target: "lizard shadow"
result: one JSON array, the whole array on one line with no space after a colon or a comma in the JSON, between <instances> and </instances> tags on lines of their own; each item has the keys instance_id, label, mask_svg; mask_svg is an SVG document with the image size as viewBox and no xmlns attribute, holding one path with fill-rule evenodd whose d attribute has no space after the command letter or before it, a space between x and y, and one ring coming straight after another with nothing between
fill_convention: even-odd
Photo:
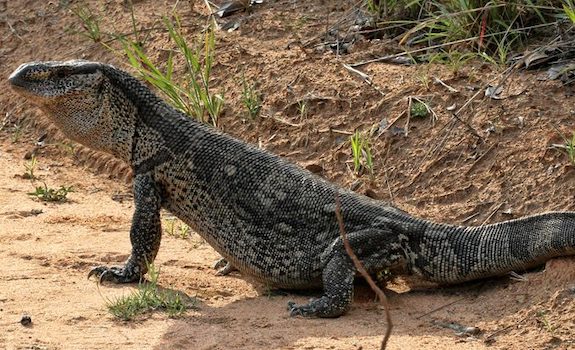
<instances>
[{"instance_id":1,"label":"lizard shadow","mask_svg":"<svg viewBox=\"0 0 575 350\"><path fill-rule=\"evenodd\" d=\"M358 281L355 288L354 301L349 312L341 317L333 319L310 319L288 316L287 302L293 299L297 303L305 303L311 295L316 297L321 294L320 290L300 292L278 290L271 292L263 286L257 288L259 296L234 300L222 306L213 306L205 301L194 313L175 321L165 332L157 348L231 349L235 348L244 349L294 348L307 347L307 339L341 348L341 341L353 342L361 338L360 343L371 342L382 337L386 326L384 309L377 301L375 294L364 282ZM485 322L493 322L536 304L535 299L509 306L509 298L503 297L517 283L504 276L450 286L418 288L407 291L387 293L394 326L392 336L410 336L423 333L427 337L452 338L454 343L460 340L453 329L438 329L444 324L459 324L472 327Z\"/></svg>"}]
</instances>

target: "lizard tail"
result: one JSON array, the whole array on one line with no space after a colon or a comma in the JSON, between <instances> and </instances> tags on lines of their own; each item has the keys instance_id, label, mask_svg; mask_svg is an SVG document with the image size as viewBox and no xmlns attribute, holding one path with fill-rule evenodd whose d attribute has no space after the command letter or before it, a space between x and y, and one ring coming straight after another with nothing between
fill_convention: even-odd
<instances>
[{"instance_id":1,"label":"lizard tail","mask_svg":"<svg viewBox=\"0 0 575 350\"><path fill-rule=\"evenodd\" d=\"M523 270L537 266L554 257L569 255L575 255L575 212L552 212L484 226L468 227L429 223L418 237L410 242L410 264L413 271L432 281L443 283L456 283L504 274L514 270Z\"/></svg>"}]
</instances>

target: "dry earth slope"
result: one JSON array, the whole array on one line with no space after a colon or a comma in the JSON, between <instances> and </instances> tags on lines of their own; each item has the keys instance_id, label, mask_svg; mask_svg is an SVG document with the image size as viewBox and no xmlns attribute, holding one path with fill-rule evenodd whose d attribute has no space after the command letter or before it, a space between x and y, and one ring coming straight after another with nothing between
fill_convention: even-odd
<instances>
[{"instance_id":1,"label":"dry earth slope","mask_svg":"<svg viewBox=\"0 0 575 350\"><path fill-rule=\"evenodd\" d=\"M562 142L552 123L566 136L575 130L574 88L539 79L539 73L514 74L505 85L506 100L477 99L463 115L468 124L453 123L447 106L460 106L484 85L499 75L495 67L474 63L455 73L447 66L422 67L375 64L362 67L381 91L374 90L343 69L341 63L358 61L391 52L395 44L385 40L358 43L349 55L338 57L329 52L308 51L289 44L312 37L352 6L346 1L303 2L287 1L267 1L244 19L236 32L217 32L217 62L213 71L213 85L225 94L226 108L219 125L225 131L320 172L323 176L344 186L359 184L358 191L389 200L405 210L433 220L456 223L479 224L551 210L574 210L575 172L565 155L547 146ZM285 310L287 300L305 301L309 295L270 295L264 286L251 284L238 274L217 278L210 266L218 256L194 234L188 241L165 235L157 262L161 270L160 285L199 298L198 308L175 320L157 312L133 323L116 321L106 312L106 299L129 293L133 286L98 286L85 278L91 265L121 263L129 252L128 233L132 209L123 169L102 161L93 162L78 146L75 153L43 120L40 114L9 91L5 79L0 79L0 263L6 268L0 279L0 348L15 349L311 349L376 349L384 329L383 313L375 303L373 294L364 286L359 286L354 306L347 316L332 320L289 319ZM392 288L402 293L391 295L394 328L390 349L567 349L575 347L575 263L571 258L553 260L541 271L527 273L524 282L501 278L442 289L409 289L402 280ZM122 33L131 32L130 13L122 1L0 1L0 76L5 77L23 61L80 58L110 62L127 69L121 58L76 32L82 28L70 9L88 5L100 17L102 31ZM428 120L410 120L408 136L386 133L372 139L375 177L354 177L349 170L350 153L346 133L368 129L384 120L395 120L407 107L407 96L427 96L439 118L433 126ZM156 27L161 14L174 10L179 14L190 38L199 32L207 17L200 1L191 9L188 2L134 1L135 17L141 29ZM44 204L29 196L35 185L23 177L29 160L24 159L44 131L48 130L47 146L37 152L36 185L75 187L66 204ZM262 117L252 123L245 118L240 100L242 74L248 81L257 83L265 98ZM161 60L170 46L164 32L151 30L144 44L152 56ZM478 327L483 332L476 336L458 336L449 323ZM432 81L435 76L459 91L451 92ZM31 315L32 325L25 327L18 322L23 314ZM297 109L304 102L308 108L304 116ZM405 116L396 125L405 127ZM432 153L440 141L444 146Z\"/></svg>"}]
</instances>

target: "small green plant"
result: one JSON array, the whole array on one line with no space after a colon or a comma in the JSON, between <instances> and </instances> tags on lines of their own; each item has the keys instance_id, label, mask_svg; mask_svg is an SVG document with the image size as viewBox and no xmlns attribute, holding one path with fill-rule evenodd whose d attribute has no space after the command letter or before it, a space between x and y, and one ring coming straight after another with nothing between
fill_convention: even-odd
<instances>
[{"instance_id":1,"label":"small green plant","mask_svg":"<svg viewBox=\"0 0 575 350\"><path fill-rule=\"evenodd\" d=\"M431 79L429 71L429 65L425 65L418 67L416 71L415 76L416 81L422 85L425 89L429 90L431 85Z\"/></svg>"},{"instance_id":2,"label":"small green plant","mask_svg":"<svg viewBox=\"0 0 575 350\"><path fill-rule=\"evenodd\" d=\"M73 187L62 186L58 189L49 188L44 182L43 186L37 186L34 192L27 193L31 196L34 196L43 201L50 202L63 202L67 201L67 196L69 192L74 192Z\"/></svg>"},{"instance_id":3,"label":"small green plant","mask_svg":"<svg viewBox=\"0 0 575 350\"><path fill-rule=\"evenodd\" d=\"M109 312L115 317L125 321L129 321L140 315L157 310L162 310L166 312L169 317L178 317L183 315L189 307L194 305L194 300L186 301L187 297L184 297L178 292L166 289L161 289L157 283L159 275L159 271L153 264L149 264L148 271L149 281L140 282L136 291L127 296L119 297L113 300L107 299L106 302Z\"/></svg>"},{"instance_id":4,"label":"small green plant","mask_svg":"<svg viewBox=\"0 0 575 350\"><path fill-rule=\"evenodd\" d=\"M12 126L11 139L12 143L17 143L25 132L27 131L29 126L28 122L24 121L19 121Z\"/></svg>"},{"instance_id":5,"label":"small green plant","mask_svg":"<svg viewBox=\"0 0 575 350\"><path fill-rule=\"evenodd\" d=\"M297 108L299 116L301 120L306 119L308 115L308 108L307 101L304 99L297 101Z\"/></svg>"},{"instance_id":6,"label":"small green plant","mask_svg":"<svg viewBox=\"0 0 575 350\"><path fill-rule=\"evenodd\" d=\"M387 14L386 15L387 9L386 5L386 0L382 1L374 0L367 0L367 9L369 13L370 13L378 20L385 17Z\"/></svg>"},{"instance_id":7,"label":"small green plant","mask_svg":"<svg viewBox=\"0 0 575 350\"><path fill-rule=\"evenodd\" d=\"M574 132L571 139L566 139L566 146L565 144L567 154L571 164L575 166L575 132Z\"/></svg>"},{"instance_id":8,"label":"small green plant","mask_svg":"<svg viewBox=\"0 0 575 350\"><path fill-rule=\"evenodd\" d=\"M572 0L564 0L563 7L564 12L569 20L571 20L572 23L575 24L575 2Z\"/></svg>"},{"instance_id":9,"label":"small green plant","mask_svg":"<svg viewBox=\"0 0 575 350\"><path fill-rule=\"evenodd\" d=\"M410 113L412 117L417 118L424 118L428 116L429 112L427 107L424 103L419 101L414 101L411 105Z\"/></svg>"},{"instance_id":10,"label":"small green plant","mask_svg":"<svg viewBox=\"0 0 575 350\"><path fill-rule=\"evenodd\" d=\"M177 238L186 239L190 237L190 227L183 222L175 218L169 218L163 220L163 224L164 232L169 235Z\"/></svg>"},{"instance_id":11,"label":"small green plant","mask_svg":"<svg viewBox=\"0 0 575 350\"><path fill-rule=\"evenodd\" d=\"M548 315L547 317L548 311L549 310L538 310L536 315L536 319L543 327L546 331L553 334L557 327L554 327L549 320Z\"/></svg>"},{"instance_id":12,"label":"small green plant","mask_svg":"<svg viewBox=\"0 0 575 350\"><path fill-rule=\"evenodd\" d=\"M357 175L361 174L362 169L367 169L372 176L373 173L373 160L370 147L369 140L365 137L360 134L357 130L350 138L354 167L354 171Z\"/></svg>"},{"instance_id":13,"label":"small green plant","mask_svg":"<svg viewBox=\"0 0 575 350\"><path fill-rule=\"evenodd\" d=\"M71 10L81 21L84 32L79 33L85 36L97 43L102 42L102 34L99 23L99 18L91 11L89 7L84 5L85 6L79 6Z\"/></svg>"},{"instance_id":14,"label":"small green plant","mask_svg":"<svg viewBox=\"0 0 575 350\"><path fill-rule=\"evenodd\" d=\"M260 94L256 89L255 84L251 85L246 82L245 76L242 75L242 96L241 100L243 104L246 108L248 117L253 120L257 118L259 114L262 107L262 102Z\"/></svg>"},{"instance_id":15,"label":"small green plant","mask_svg":"<svg viewBox=\"0 0 575 350\"><path fill-rule=\"evenodd\" d=\"M173 76L175 61L175 55L172 50L167 58L165 72L152 62L139 43L122 38L123 49L131 65L141 74L144 79L164 93L173 106L200 121L217 126L219 117L224 107L224 97L220 94L212 94L210 86L210 76L215 57L215 35L212 26L206 31L204 37L196 43L195 47L191 47L182 34L179 21L176 17L176 25L164 17L164 23L168 31L170 39L174 42L177 48L177 58L183 60L186 68L186 72L183 83L179 84L175 81Z\"/></svg>"},{"instance_id":16,"label":"small green plant","mask_svg":"<svg viewBox=\"0 0 575 350\"><path fill-rule=\"evenodd\" d=\"M465 53L455 50L453 51L438 52L430 55L428 59L429 63L437 63L448 66L455 75L471 60L479 56L477 53L473 53L469 52Z\"/></svg>"},{"instance_id":17,"label":"small green plant","mask_svg":"<svg viewBox=\"0 0 575 350\"><path fill-rule=\"evenodd\" d=\"M28 162L24 165L26 170L23 176L25 179L36 180L37 178L34 173L35 170L37 166L37 159L35 155L32 155L32 156Z\"/></svg>"}]
</instances>

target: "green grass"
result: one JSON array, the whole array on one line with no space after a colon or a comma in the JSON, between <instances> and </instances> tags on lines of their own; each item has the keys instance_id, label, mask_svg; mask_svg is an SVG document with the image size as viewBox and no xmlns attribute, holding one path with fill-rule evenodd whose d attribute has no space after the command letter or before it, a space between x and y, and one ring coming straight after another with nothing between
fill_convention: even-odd
<instances>
[{"instance_id":1,"label":"green grass","mask_svg":"<svg viewBox=\"0 0 575 350\"><path fill-rule=\"evenodd\" d=\"M37 158L34 154L32 156L28 162L24 165L25 167L25 172L23 176L25 179L36 180L37 178L34 172L37 166Z\"/></svg>"},{"instance_id":2,"label":"green grass","mask_svg":"<svg viewBox=\"0 0 575 350\"><path fill-rule=\"evenodd\" d=\"M155 62L147 53L144 47L142 32L138 27L131 1L128 1L131 21L132 33L124 35L108 34L113 40L118 41L121 45L120 51L139 75L166 96L167 100L176 108L200 121L217 127L219 118L224 106L224 98L222 94L212 92L210 85L210 78L215 59L215 38L214 29L210 26L195 42L189 43L182 31L180 23L177 17L173 20L164 17L163 22L173 48L169 50L169 55L165 62ZM112 48L111 44L102 40L103 35L100 26L99 17L85 5L76 7L73 12L80 20L84 31L80 33L117 54ZM184 72L176 78L174 71L176 66L184 66Z\"/></svg>"},{"instance_id":3,"label":"green grass","mask_svg":"<svg viewBox=\"0 0 575 350\"><path fill-rule=\"evenodd\" d=\"M191 230L189 226L183 222L175 218L168 218L163 220L162 226L165 233L172 237L184 239L189 239L191 232Z\"/></svg>"},{"instance_id":4,"label":"green grass","mask_svg":"<svg viewBox=\"0 0 575 350\"><path fill-rule=\"evenodd\" d=\"M564 140L566 141L566 151L571 164L575 166L575 132L574 132L570 140L568 139Z\"/></svg>"},{"instance_id":5,"label":"green grass","mask_svg":"<svg viewBox=\"0 0 575 350\"><path fill-rule=\"evenodd\" d=\"M37 186L34 191L27 194L35 197L43 201L50 202L63 202L67 201L67 196L70 192L74 192L73 187L69 186L70 187L62 186L59 189L49 188L45 182L43 186Z\"/></svg>"},{"instance_id":6,"label":"green grass","mask_svg":"<svg viewBox=\"0 0 575 350\"><path fill-rule=\"evenodd\" d=\"M550 333L554 333L557 328L557 326L552 325L550 321L548 316L549 310L538 310L536 314L536 320L541 326L541 328Z\"/></svg>"},{"instance_id":7,"label":"green grass","mask_svg":"<svg viewBox=\"0 0 575 350\"><path fill-rule=\"evenodd\" d=\"M308 106L307 101L304 99L297 101L297 109L299 116L300 120L303 120L307 118L309 109Z\"/></svg>"},{"instance_id":8,"label":"green grass","mask_svg":"<svg viewBox=\"0 0 575 350\"><path fill-rule=\"evenodd\" d=\"M251 120L255 119L259 116L262 106L262 101L260 92L256 88L255 84L248 84L246 80L244 75L242 75L242 95L241 99L242 103L246 109L247 115Z\"/></svg>"},{"instance_id":9,"label":"green grass","mask_svg":"<svg viewBox=\"0 0 575 350\"><path fill-rule=\"evenodd\" d=\"M424 118L429 116L429 112L427 107L424 103L419 101L416 101L412 103L410 113L412 117L417 118Z\"/></svg>"},{"instance_id":10,"label":"green grass","mask_svg":"<svg viewBox=\"0 0 575 350\"><path fill-rule=\"evenodd\" d=\"M353 160L354 168L354 172L356 175L360 175L364 169L369 171L370 175L373 175L373 158L371 153L371 149L369 141L366 137L360 134L357 130L350 138Z\"/></svg>"},{"instance_id":11,"label":"green grass","mask_svg":"<svg viewBox=\"0 0 575 350\"><path fill-rule=\"evenodd\" d=\"M474 52L499 64L507 61L511 51L522 49L528 38L537 32L532 27L546 27L551 28L558 19L568 18L575 22L575 8L572 0L536 0L508 1L494 0L490 1L470 0L382 0L378 1L366 0L366 7L378 20L377 26L381 28L391 28L400 34L400 44L432 46L433 45L458 41L457 46L458 50ZM455 46L447 46L448 50Z\"/></svg>"},{"instance_id":12,"label":"green grass","mask_svg":"<svg viewBox=\"0 0 575 350\"><path fill-rule=\"evenodd\" d=\"M563 7L564 12L567 18L574 24L575 24L575 2L572 0L564 0Z\"/></svg>"},{"instance_id":13,"label":"green grass","mask_svg":"<svg viewBox=\"0 0 575 350\"><path fill-rule=\"evenodd\" d=\"M139 43L122 38L123 50L131 66L147 81L162 92L174 107L202 122L217 126L219 117L223 109L224 103L224 98L222 94L212 93L210 85L210 77L215 58L215 36L213 28L209 27L201 38L194 44L190 45L182 34L179 22L176 18L175 24L165 17L164 22L171 40L177 49L170 51L164 70L150 58ZM179 82L173 74L176 61L185 67L185 71Z\"/></svg>"},{"instance_id":14,"label":"green grass","mask_svg":"<svg viewBox=\"0 0 575 350\"><path fill-rule=\"evenodd\" d=\"M11 135L11 139L12 143L18 143L20 139L25 133L29 129L30 123L27 119L21 119L13 124L10 131Z\"/></svg>"},{"instance_id":15,"label":"green grass","mask_svg":"<svg viewBox=\"0 0 575 350\"><path fill-rule=\"evenodd\" d=\"M101 42L103 37L102 33L100 29L100 20L98 16L92 12L88 6L84 5L81 5L71 9L72 13L76 15L80 20L84 31L79 33L97 43Z\"/></svg>"},{"instance_id":16,"label":"green grass","mask_svg":"<svg viewBox=\"0 0 575 350\"><path fill-rule=\"evenodd\" d=\"M163 311L167 313L169 317L178 317L184 315L187 310L195 305L195 300L185 300L189 298L175 291L166 289L161 289L157 283L160 272L151 263L148 270L149 281L140 282L136 291L129 295L116 298L112 300L108 299L106 301L108 311L116 318L126 321L130 321L141 315L155 311Z\"/></svg>"},{"instance_id":17,"label":"green grass","mask_svg":"<svg viewBox=\"0 0 575 350\"><path fill-rule=\"evenodd\" d=\"M428 56L428 63L437 63L445 65L449 67L454 74L456 74L471 60L480 56L479 54L471 52L464 52L456 50L446 50L433 53Z\"/></svg>"}]
</instances>

